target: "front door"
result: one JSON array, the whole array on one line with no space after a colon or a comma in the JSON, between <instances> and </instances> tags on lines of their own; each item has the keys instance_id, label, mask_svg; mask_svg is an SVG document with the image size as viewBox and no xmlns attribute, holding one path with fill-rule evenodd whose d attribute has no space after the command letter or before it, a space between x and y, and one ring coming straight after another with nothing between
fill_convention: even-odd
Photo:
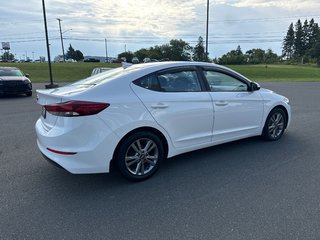
<instances>
[{"instance_id":1,"label":"front door","mask_svg":"<svg viewBox=\"0 0 320 240\"><path fill-rule=\"evenodd\" d=\"M214 109L213 142L225 141L258 134L262 123L263 113L263 99L257 91L248 91L248 84L238 79L225 73L214 71L216 70L204 70L204 74L207 80L211 90L210 94L212 98Z\"/></svg>"}]
</instances>

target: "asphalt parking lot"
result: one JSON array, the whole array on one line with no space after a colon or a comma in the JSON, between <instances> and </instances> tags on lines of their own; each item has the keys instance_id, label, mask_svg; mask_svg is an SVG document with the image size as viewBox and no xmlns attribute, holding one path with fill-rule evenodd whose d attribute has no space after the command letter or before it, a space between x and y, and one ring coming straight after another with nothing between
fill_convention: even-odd
<instances>
[{"instance_id":1,"label":"asphalt parking lot","mask_svg":"<svg viewBox=\"0 0 320 240\"><path fill-rule=\"evenodd\" d=\"M36 103L36 97L0 97L0 239L198 239L320 239L320 83L263 83L262 86L276 91L290 98L293 119L290 127L279 142L266 142L258 138L247 139L185 154L165 161L156 175L147 181L139 183L129 183L118 174L72 175L47 163L37 149L34 125L40 114L40 108ZM34 88L42 88L44 84L34 84Z\"/></svg>"}]
</instances>

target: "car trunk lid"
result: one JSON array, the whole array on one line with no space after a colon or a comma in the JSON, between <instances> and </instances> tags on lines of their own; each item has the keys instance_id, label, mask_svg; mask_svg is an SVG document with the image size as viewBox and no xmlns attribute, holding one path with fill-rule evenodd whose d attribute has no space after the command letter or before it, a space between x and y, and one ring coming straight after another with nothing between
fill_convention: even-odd
<instances>
[{"instance_id":1,"label":"car trunk lid","mask_svg":"<svg viewBox=\"0 0 320 240\"><path fill-rule=\"evenodd\" d=\"M41 105L42 107L41 117L40 118L43 126L46 131L48 131L52 129L55 125L58 118L58 117L53 115L49 113L45 110L45 106L50 104L59 103L63 101L63 100L62 96L57 95L53 94L54 90L37 90L37 103Z\"/></svg>"},{"instance_id":2,"label":"car trunk lid","mask_svg":"<svg viewBox=\"0 0 320 240\"><path fill-rule=\"evenodd\" d=\"M57 103L65 102L74 99L74 96L86 90L95 86L94 84L73 84L54 89L44 90L37 90L37 103L41 105L42 107L42 111L41 120L45 130L48 131L52 129L55 126L59 116L54 115L49 113L45 108L46 105L49 105Z\"/></svg>"}]
</instances>

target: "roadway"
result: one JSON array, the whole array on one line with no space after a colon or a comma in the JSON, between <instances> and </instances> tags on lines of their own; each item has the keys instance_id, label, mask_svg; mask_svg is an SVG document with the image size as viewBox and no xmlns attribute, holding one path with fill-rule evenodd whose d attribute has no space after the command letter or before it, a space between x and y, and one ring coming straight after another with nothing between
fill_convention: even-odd
<instances>
[{"instance_id":1,"label":"roadway","mask_svg":"<svg viewBox=\"0 0 320 240\"><path fill-rule=\"evenodd\" d=\"M35 100L36 96L31 97L0 97L0 239L140 239L245 239L319 239L320 233L320 103L320 83L263 83L262 86L272 89L290 98L293 118L291 125L279 142L266 142L258 138L252 138L184 154L165 161L158 172L149 180L139 183L131 183L125 180L117 173L90 175L72 175L47 163L37 149L34 125L41 111ZM34 88L41 88L44 84L34 84Z\"/></svg>"}]
</instances>

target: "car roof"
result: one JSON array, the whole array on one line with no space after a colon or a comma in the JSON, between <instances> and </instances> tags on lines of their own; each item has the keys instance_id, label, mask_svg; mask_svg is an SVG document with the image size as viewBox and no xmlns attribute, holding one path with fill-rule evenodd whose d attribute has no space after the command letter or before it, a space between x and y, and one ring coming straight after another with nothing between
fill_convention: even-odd
<instances>
[{"instance_id":1,"label":"car roof","mask_svg":"<svg viewBox=\"0 0 320 240\"><path fill-rule=\"evenodd\" d=\"M211 67L215 67L217 68L229 70L229 69L217 64L205 62L189 61L167 61L163 62L152 62L144 63L133 65L129 67L130 69L143 70L141 69L147 70L149 69L153 71L169 68L180 67L196 66Z\"/></svg>"},{"instance_id":2,"label":"car roof","mask_svg":"<svg viewBox=\"0 0 320 240\"><path fill-rule=\"evenodd\" d=\"M130 82L141 77L157 72L177 68L199 67L210 68L214 68L218 70L226 72L233 73L238 76L240 76L247 81L251 81L250 80L238 73L237 73L231 69L213 63L184 61L170 62L155 62L139 64L128 64L122 67L116 68L112 70L104 72L98 75L94 75L88 78L83 79L75 82L70 85L91 85L102 86L107 83L110 84L116 84L126 82Z\"/></svg>"},{"instance_id":3,"label":"car roof","mask_svg":"<svg viewBox=\"0 0 320 240\"><path fill-rule=\"evenodd\" d=\"M126 68L132 72L136 72L133 70L141 70L145 73L150 72L154 72L168 69L169 68L190 67L195 66L213 68L217 69L231 73L238 75L236 76L241 76L242 78L246 80L251 81L251 80L239 73L231 69L224 66L213 63L206 62L188 61L167 61L163 62L151 62L139 64L132 65Z\"/></svg>"},{"instance_id":4,"label":"car roof","mask_svg":"<svg viewBox=\"0 0 320 240\"><path fill-rule=\"evenodd\" d=\"M133 65L124 67L129 72L133 73L137 71L141 70L141 72L148 73L164 70L169 68L190 67L194 66L207 67L213 67L217 69L229 71L227 72L234 72L233 70L223 66L215 64L215 63L202 62L190 61L166 61L164 62L151 62Z\"/></svg>"}]
</instances>

